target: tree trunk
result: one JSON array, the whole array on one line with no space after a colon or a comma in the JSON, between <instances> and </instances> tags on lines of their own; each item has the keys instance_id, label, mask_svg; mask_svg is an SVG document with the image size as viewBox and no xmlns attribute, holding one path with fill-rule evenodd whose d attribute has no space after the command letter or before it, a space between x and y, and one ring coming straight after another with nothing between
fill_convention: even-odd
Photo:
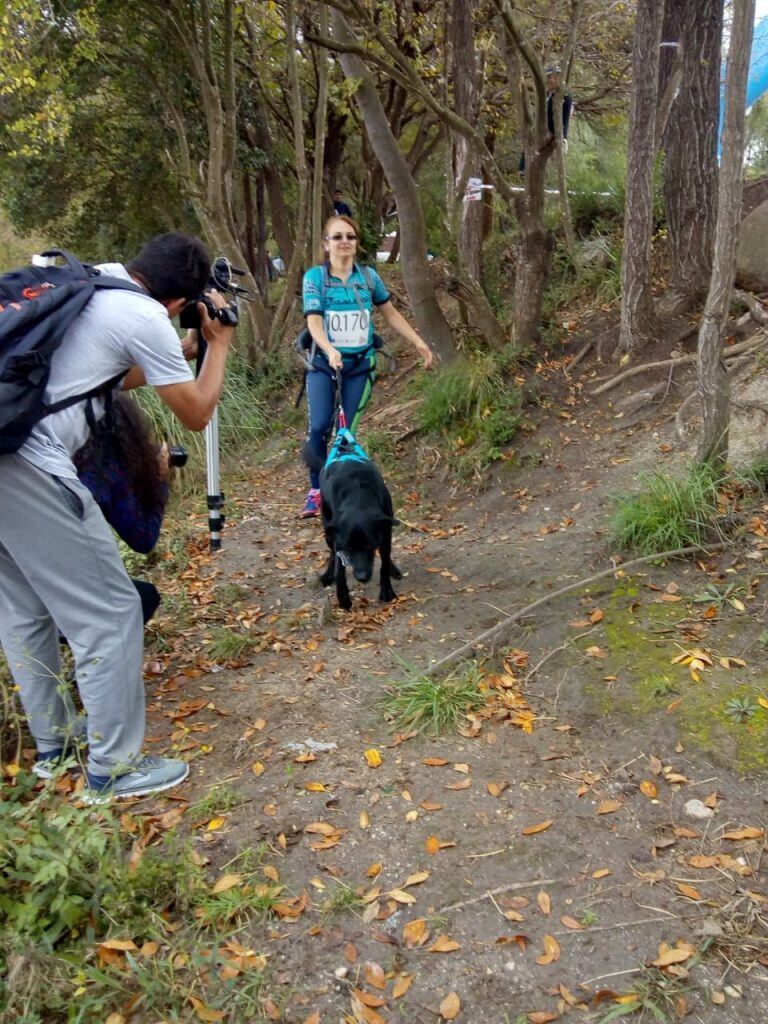
<instances>
[{"instance_id":1,"label":"tree trunk","mask_svg":"<svg viewBox=\"0 0 768 1024\"><path fill-rule=\"evenodd\" d=\"M451 329L438 304L426 261L426 228L417 188L391 129L377 91L364 63L360 58L350 53L340 53L339 60L346 78L357 83L355 98L362 115L370 143L393 191L398 208L401 243L401 254L404 277L418 331L433 348L441 359L448 361L455 357L456 351ZM351 34L342 15L335 9L333 15L333 33L342 43L350 40Z\"/></svg>"},{"instance_id":2,"label":"tree trunk","mask_svg":"<svg viewBox=\"0 0 768 1024\"><path fill-rule=\"evenodd\" d=\"M706 294L711 271L717 206L717 138L720 102L720 75L723 13L723 0L667 0L663 41L680 41L682 47L680 91L672 105L662 143L664 150L664 191L671 269L667 292L658 308L666 314L686 311L691 303ZM674 51L664 48L662 71L662 86L673 71Z\"/></svg>"},{"instance_id":3,"label":"tree trunk","mask_svg":"<svg viewBox=\"0 0 768 1024\"><path fill-rule=\"evenodd\" d=\"M724 123L722 139L722 154L712 276L699 335L697 366L698 372L698 388L702 403L703 425L698 454L700 462L717 467L723 466L727 458L730 411L730 383L722 355L722 345L735 273L742 196L746 114L745 110L747 78L754 23L755 0L734 0L726 77Z\"/></svg>"},{"instance_id":4,"label":"tree trunk","mask_svg":"<svg viewBox=\"0 0 768 1024\"><path fill-rule=\"evenodd\" d=\"M278 166L267 123L263 111L256 109L254 120L256 135L255 143L266 154L267 162L264 168L264 175L270 209L272 230L279 252L286 266L292 261L294 242L284 196L283 181L286 172Z\"/></svg>"},{"instance_id":5,"label":"tree trunk","mask_svg":"<svg viewBox=\"0 0 768 1024\"><path fill-rule=\"evenodd\" d=\"M651 277L651 248L653 232L653 192L659 56L664 7L664 0L638 0L633 49L633 82L630 112L623 250L621 268L622 300L618 352L631 353L647 345L654 334L654 316Z\"/></svg>"},{"instance_id":6,"label":"tree trunk","mask_svg":"<svg viewBox=\"0 0 768 1024\"><path fill-rule=\"evenodd\" d=\"M457 195L454 200L460 203L460 219L457 243L459 272L468 277L476 286L482 281L482 202L463 202L463 195L469 176L479 177L481 173L480 162L466 136L453 132L454 187L459 187L463 181L462 195ZM478 101L477 67L472 16L473 0L453 0L452 19L452 74L455 111L470 123L476 122Z\"/></svg>"},{"instance_id":7,"label":"tree trunk","mask_svg":"<svg viewBox=\"0 0 768 1024\"><path fill-rule=\"evenodd\" d=\"M296 33L295 0L286 0L285 11L289 89L289 98L293 128L293 138L299 187L296 238L291 260L286 269L285 285L282 297L274 316L269 337L269 351L273 350L281 343L283 332L297 293L303 269L303 261L308 239L308 225L310 214L310 179L304 142L304 121L299 76L296 55Z\"/></svg>"},{"instance_id":8,"label":"tree trunk","mask_svg":"<svg viewBox=\"0 0 768 1024\"><path fill-rule=\"evenodd\" d=\"M315 242L321 238L323 226L323 193L328 94L328 67L329 55L322 47L312 47L317 67L317 77L318 81L314 138L312 201L312 238ZM319 21L320 31L323 36L327 35L328 25L328 12L325 6L321 5L319 11Z\"/></svg>"}]
</instances>

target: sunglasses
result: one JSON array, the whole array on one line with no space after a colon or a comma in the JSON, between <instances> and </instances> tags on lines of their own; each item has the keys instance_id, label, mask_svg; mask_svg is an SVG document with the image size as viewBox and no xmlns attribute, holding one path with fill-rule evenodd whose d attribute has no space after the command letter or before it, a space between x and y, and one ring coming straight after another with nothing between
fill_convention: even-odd
<instances>
[{"instance_id":1,"label":"sunglasses","mask_svg":"<svg viewBox=\"0 0 768 1024\"><path fill-rule=\"evenodd\" d=\"M344 234L340 233L336 233L332 235L326 236L326 240L332 240L336 242L344 240L351 241L357 241L357 235L352 233Z\"/></svg>"}]
</instances>

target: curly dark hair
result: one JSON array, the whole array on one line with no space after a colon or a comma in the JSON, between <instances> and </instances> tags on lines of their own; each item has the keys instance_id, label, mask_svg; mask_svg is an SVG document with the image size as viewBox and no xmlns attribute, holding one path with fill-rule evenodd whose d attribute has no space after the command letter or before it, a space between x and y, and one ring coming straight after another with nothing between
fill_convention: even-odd
<instances>
[{"instance_id":1,"label":"curly dark hair","mask_svg":"<svg viewBox=\"0 0 768 1024\"><path fill-rule=\"evenodd\" d=\"M149 421L136 402L125 393L114 392L112 399L112 411L98 422L92 431L87 442L74 456L74 463L79 472L83 466L97 466L107 459L116 457L127 471L131 488L144 508L150 513L164 504L165 482L158 458L158 445Z\"/></svg>"}]
</instances>

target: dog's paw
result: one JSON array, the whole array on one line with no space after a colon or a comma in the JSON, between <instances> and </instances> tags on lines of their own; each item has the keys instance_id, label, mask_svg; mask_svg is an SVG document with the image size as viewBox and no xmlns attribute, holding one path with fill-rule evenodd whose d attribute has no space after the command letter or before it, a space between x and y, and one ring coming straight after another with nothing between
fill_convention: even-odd
<instances>
[{"instance_id":1,"label":"dog's paw","mask_svg":"<svg viewBox=\"0 0 768 1024\"><path fill-rule=\"evenodd\" d=\"M397 595L394 590L391 586L382 586L379 595L379 601L387 603L396 599Z\"/></svg>"},{"instance_id":2,"label":"dog's paw","mask_svg":"<svg viewBox=\"0 0 768 1024\"><path fill-rule=\"evenodd\" d=\"M331 571L326 570L326 571L319 575L318 579L320 584L324 587L328 587L334 582L335 578L335 570L329 570Z\"/></svg>"},{"instance_id":3,"label":"dog's paw","mask_svg":"<svg viewBox=\"0 0 768 1024\"><path fill-rule=\"evenodd\" d=\"M399 568L396 564L392 562L390 566L390 574L393 579L400 580L403 578L403 574Z\"/></svg>"},{"instance_id":4,"label":"dog's paw","mask_svg":"<svg viewBox=\"0 0 768 1024\"><path fill-rule=\"evenodd\" d=\"M347 595L338 596L339 604L342 609L346 611L351 611L352 607L352 601L351 597L348 593Z\"/></svg>"}]
</instances>

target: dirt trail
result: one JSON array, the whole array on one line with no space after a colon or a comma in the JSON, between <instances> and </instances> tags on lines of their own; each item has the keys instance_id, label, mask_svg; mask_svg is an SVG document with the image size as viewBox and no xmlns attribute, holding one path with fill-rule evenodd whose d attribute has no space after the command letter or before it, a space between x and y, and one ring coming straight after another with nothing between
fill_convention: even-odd
<instances>
[{"instance_id":1,"label":"dirt trail","mask_svg":"<svg viewBox=\"0 0 768 1024\"><path fill-rule=\"evenodd\" d=\"M242 939L268 955L266 1016L290 1022L359 1020L425 1022L452 1019L471 1024L607 1019L620 1008L639 1007L629 1020L682 1019L726 1024L762 1024L768 1017L764 880L762 835L730 840L722 834L765 827L763 708L741 725L722 711L730 696L762 692L764 596L758 573L765 545L758 515L746 547L711 560L658 566L555 600L511 632L502 651L482 665L489 703L462 735L433 740L392 734L379 703L389 680L425 667L537 597L611 566L606 514L613 494L631 489L637 472L680 462L662 418L620 432L608 402L593 404L554 367L547 376L557 399L521 448L523 468L502 470L496 484L479 493L441 483L438 453L411 440L390 481L402 526L396 534L395 557L405 574L393 606L378 605L375 585L353 591L354 611L345 615L313 581L325 558L320 524L296 519L305 479L294 462L276 459L235 490L243 521L226 528L224 551L203 566L208 580L192 596L208 591L215 601L187 637L189 665L200 659L224 605L236 613L238 629L258 638L239 664L205 662L207 674L166 666L154 689L150 729L162 750L170 717L182 746L195 752L190 800L223 783L242 801L213 829L198 821L193 832L215 878L245 848L259 848L257 876L285 886L276 915L246 924ZM709 819L691 819L683 805L695 798L712 806ZM672 659L690 651L707 654L699 669ZM383 381L376 403L394 403ZM365 752L379 752L381 766L369 767ZM714 585L712 603L693 600ZM644 999L666 1015L655 1019Z\"/></svg>"}]
</instances>

